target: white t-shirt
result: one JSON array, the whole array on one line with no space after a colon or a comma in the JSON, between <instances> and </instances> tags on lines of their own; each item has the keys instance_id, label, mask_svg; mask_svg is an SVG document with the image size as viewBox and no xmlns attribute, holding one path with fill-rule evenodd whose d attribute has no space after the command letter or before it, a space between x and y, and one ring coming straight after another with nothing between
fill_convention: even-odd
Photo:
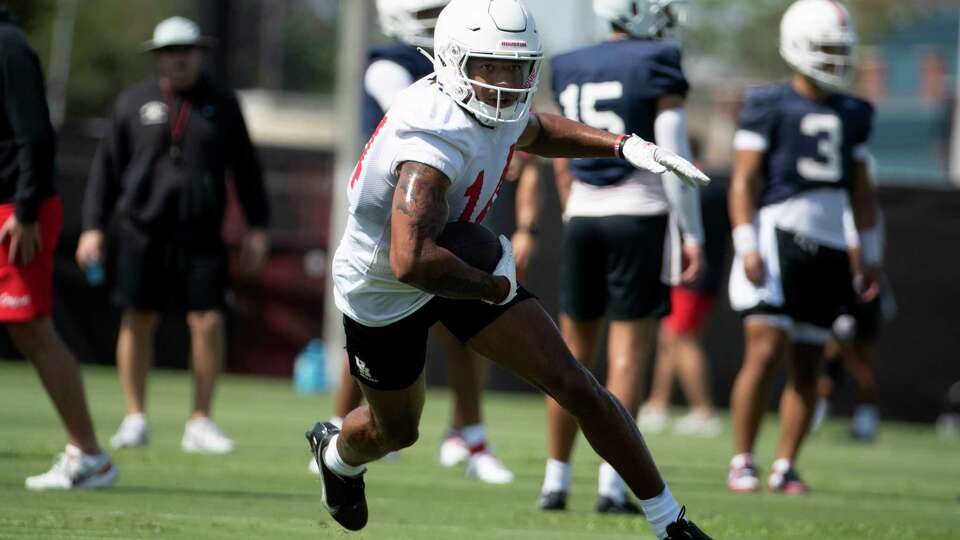
<instances>
[{"instance_id":1,"label":"white t-shirt","mask_svg":"<svg viewBox=\"0 0 960 540\"><path fill-rule=\"evenodd\" d=\"M358 164L348 182L349 215L345 231L333 260L334 295L337 307L351 319L370 327L385 326L407 317L430 300L434 296L397 280L390 266L391 231L390 221L399 165L406 161L423 163L442 172L452 182L446 196L449 209L448 221L470 221L479 223L488 213L498 194L516 143L526 126L525 121L491 128L484 126L442 91L430 76L415 83L400 94L363 150Z\"/></svg>"}]
</instances>

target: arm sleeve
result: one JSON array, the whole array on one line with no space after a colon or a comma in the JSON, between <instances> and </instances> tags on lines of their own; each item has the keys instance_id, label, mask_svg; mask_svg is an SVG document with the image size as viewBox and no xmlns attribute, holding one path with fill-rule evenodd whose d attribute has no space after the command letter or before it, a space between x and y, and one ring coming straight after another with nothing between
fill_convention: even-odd
<instances>
[{"instance_id":1,"label":"arm sleeve","mask_svg":"<svg viewBox=\"0 0 960 540\"><path fill-rule=\"evenodd\" d=\"M439 170L454 184L462 180L463 172L466 162L463 154L455 145L434 133L419 130L400 134L400 144L391 168L392 171L403 162L410 161L421 163Z\"/></svg>"},{"instance_id":2,"label":"arm sleeve","mask_svg":"<svg viewBox=\"0 0 960 540\"><path fill-rule=\"evenodd\" d=\"M9 120L17 149L18 176L15 195L15 211L18 221L31 224L36 221L40 203L52 187L54 170L55 139L53 129L50 123L41 69L37 57L25 43L13 42L4 47L2 59L3 101L4 112Z\"/></svg>"},{"instance_id":3,"label":"arm sleeve","mask_svg":"<svg viewBox=\"0 0 960 540\"><path fill-rule=\"evenodd\" d=\"M699 190L687 185L674 174L669 172L661 175L665 193L672 212L676 215L685 240L703 245L704 239ZM687 120L684 108L665 109L658 114L654 124L656 140L659 146L675 153L688 160L692 159L687 129Z\"/></svg>"},{"instance_id":4,"label":"arm sleeve","mask_svg":"<svg viewBox=\"0 0 960 540\"><path fill-rule=\"evenodd\" d=\"M115 106L109 130L101 140L93 161L85 192L82 211L82 230L105 229L112 215L121 191L123 174L130 160L129 147L124 121L122 98Z\"/></svg>"},{"instance_id":5,"label":"arm sleeve","mask_svg":"<svg viewBox=\"0 0 960 540\"><path fill-rule=\"evenodd\" d=\"M383 59L379 59L370 64L365 73L364 80L364 86L366 91L377 103L383 111L388 111L399 93L415 82L410 73L397 63Z\"/></svg>"},{"instance_id":6,"label":"arm sleeve","mask_svg":"<svg viewBox=\"0 0 960 540\"><path fill-rule=\"evenodd\" d=\"M227 124L227 154L230 160L228 165L232 173L237 195L249 227L266 228L269 224L269 203L262 171L256 151L250 139L238 101L232 96L224 106L230 119Z\"/></svg>"},{"instance_id":7,"label":"arm sleeve","mask_svg":"<svg viewBox=\"0 0 960 540\"><path fill-rule=\"evenodd\" d=\"M763 95L748 94L738 120L739 126L734 138L734 150L741 150L764 151L769 147L770 141L773 136L776 120L776 110Z\"/></svg>"}]
</instances>

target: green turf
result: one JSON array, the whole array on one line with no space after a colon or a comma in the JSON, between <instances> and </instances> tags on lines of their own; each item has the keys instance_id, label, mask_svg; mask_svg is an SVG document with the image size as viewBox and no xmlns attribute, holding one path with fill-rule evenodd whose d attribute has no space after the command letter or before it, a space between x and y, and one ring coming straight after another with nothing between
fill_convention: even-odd
<instances>
[{"instance_id":1,"label":"green turf","mask_svg":"<svg viewBox=\"0 0 960 540\"><path fill-rule=\"evenodd\" d=\"M330 412L329 396L307 397L296 395L286 381L225 376L218 398L216 417L225 431L236 439L238 450L227 458L184 455L178 446L188 406L190 383L184 373L156 371L150 381L151 448L115 453L121 476L115 488L93 493L29 493L23 487L23 477L45 471L64 438L36 375L24 364L0 363L0 538L363 538L417 540L451 539L572 539L653 538L644 520L594 516L597 457L580 440L570 512L546 515L534 509L544 464L544 414L541 399L492 393L485 407L496 451L519 476L511 486L487 486L465 480L461 469L447 470L435 465L434 454L446 420L449 400L446 392L431 392L424 416L421 443L396 462L373 464L367 477L371 522L361 534L346 534L321 510L318 481L307 473L308 451L302 432ZM801 468L815 492L795 498L761 495L734 496L725 492L723 483L729 451L729 435L708 440L661 435L648 440L673 491L698 523L717 540L800 539L944 540L960 538L960 443L939 441L930 428L894 424L884 425L879 443L873 446L850 445L843 437L844 423L829 424L807 447ZM122 398L112 369L85 368L86 383L101 438L106 440L121 418ZM763 464L770 463L775 429L768 424L758 451Z\"/></svg>"}]
</instances>

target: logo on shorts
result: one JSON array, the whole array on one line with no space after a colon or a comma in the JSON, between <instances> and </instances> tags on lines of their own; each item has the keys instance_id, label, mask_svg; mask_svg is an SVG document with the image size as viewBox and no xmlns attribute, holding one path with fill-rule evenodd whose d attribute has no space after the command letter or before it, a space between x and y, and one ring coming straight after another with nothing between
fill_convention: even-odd
<instances>
[{"instance_id":1,"label":"logo on shorts","mask_svg":"<svg viewBox=\"0 0 960 540\"><path fill-rule=\"evenodd\" d=\"M0 307L7 309L16 309L30 305L32 300L30 295L16 296L9 295L8 293L2 293L0 296Z\"/></svg>"},{"instance_id":2,"label":"logo on shorts","mask_svg":"<svg viewBox=\"0 0 960 540\"><path fill-rule=\"evenodd\" d=\"M139 111L142 125L151 125L162 124L166 122L168 118L168 108L165 103L158 101L150 101L142 106Z\"/></svg>"},{"instance_id":3,"label":"logo on shorts","mask_svg":"<svg viewBox=\"0 0 960 540\"><path fill-rule=\"evenodd\" d=\"M378 380L372 376L370 370L365 363L358 357L354 357L355 362L357 371L362 377L372 382L378 382Z\"/></svg>"}]
</instances>

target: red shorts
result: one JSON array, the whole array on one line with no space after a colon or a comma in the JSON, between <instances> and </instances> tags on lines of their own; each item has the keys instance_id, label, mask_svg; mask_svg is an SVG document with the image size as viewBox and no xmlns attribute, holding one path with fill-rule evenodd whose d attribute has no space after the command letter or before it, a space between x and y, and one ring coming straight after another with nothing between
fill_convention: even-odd
<instances>
[{"instance_id":1,"label":"red shorts","mask_svg":"<svg viewBox=\"0 0 960 540\"><path fill-rule=\"evenodd\" d=\"M56 244L63 226L63 209L61 200L57 195L45 200L41 205L37 221L40 231L42 246L31 262L24 266L12 264L8 259L9 247L9 238L0 245L0 323L25 322L50 316L52 309L53 267ZM15 212L15 203L0 204L0 225L6 222Z\"/></svg>"},{"instance_id":2,"label":"red shorts","mask_svg":"<svg viewBox=\"0 0 960 540\"><path fill-rule=\"evenodd\" d=\"M705 327L707 317L715 299L713 295L682 287L671 287L671 305L672 309L669 315L662 320L663 327L674 335L679 336L702 332Z\"/></svg>"}]
</instances>

